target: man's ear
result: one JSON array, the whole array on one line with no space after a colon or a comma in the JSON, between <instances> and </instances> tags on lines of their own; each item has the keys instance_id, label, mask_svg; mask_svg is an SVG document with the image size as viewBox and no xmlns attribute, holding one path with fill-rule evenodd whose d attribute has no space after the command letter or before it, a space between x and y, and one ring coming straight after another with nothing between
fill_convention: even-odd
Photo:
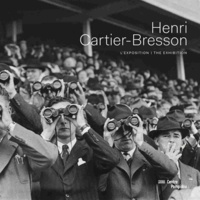
<instances>
[{"instance_id":1,"label":"man's ear","mask_svg":"<svg viewBox=\"0 0 200 200\"><path fill-rule=\"evenodd\" d=\"M155 140L154 141L157 146L159 146L158 139L158 137L157 137L153 139Z\"/></svg>"},{"instance_id":2,"label":"man's ear","mask_svg":"<svg viewBox=\"0 0 200 200\"><path fill-rule=\"evenodd\" d=\"M183 147L186 143L186 138L182 139L182 145Z\"/></svg>"}]
</instances>

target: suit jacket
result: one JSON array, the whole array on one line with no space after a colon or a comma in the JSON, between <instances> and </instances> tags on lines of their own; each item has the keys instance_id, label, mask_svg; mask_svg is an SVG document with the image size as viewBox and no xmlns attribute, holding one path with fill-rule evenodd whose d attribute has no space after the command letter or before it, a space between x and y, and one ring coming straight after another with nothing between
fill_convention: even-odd
<instances>
[{"instance_id":1,"label":"suit jacket","mask_svg":"<svg viewBox=\"0 0 200 200\"><path fill-rule=\"evenodd\" d=\"M56 146L43 140L41 137L30 131L16 124L14 129L11 134L10 141L6 135L0 144L0 200L31 200L31 170L42 170L47 168L51 166L56 161L58 154Z\"/></svg>"},{"instance_id":2,"label":"suit jacket","mask_svg":"<svg viewBox=\"0 0 200 200\"><path fill-rule=\"evenodd\" d=\"M182 153L181 161L185 164L195 168L196 169L200 171L200 147L198 146L194 147L196 148L192 148L192 146L188 143L187 143Z\"/></svg>"},{"instance_id":3,"label":"suit jacket","mask_svg":"<svg viewBox=\"0 0 200 200\"><path fill-rule=\"evenodd\" d=\"M40 183L41 187L41 200L67 200L65 199L74 200L98 200L97 179L101 173L106 173L110 170L116 166L119 161L119 156L118 152L110 147L107 142L103 140L104 139L91 129L86 133L85 133L82 139L77 141L71 151L68 159L67 160L66 166L64 166L60 157L59 157L54 165L50 169L46 170L41 173Z\"/></svg>"},{"instance_id":4,"label":"suit jacket","mask_svg":"<svg viewBox=\"0 0 200 200\"><path fill-rule=\"evenodd\" d=\"M180 169L180 189L182 190L187 189L191 189L197 186L200 186L200 172L197 170L189 166L184 164L181 162L179 162ZM163 200L167 200L171 194L174 190L178 190L179 188L179 187L175 187L173 184L167 184L163 186L162 187L162 198ZM174 177L173 180L175 179Z\"/></svg>"},{"instance_id":5,"label":"suit jacket","mask_svg":"<svg viewBox=\"0 0 200 200\"><path fill-rule=\"evenodd\" d=\"M14 109L14 113L12 117L13 117L14 121L26 128L38 134L40 134L41 133L43 129L42 127L41 120L39 112L35 106L30 104L26 102L20 94L16 94L13 99L10 100L12 108Z\"/></svg>"},{"instance_id":6,"label":"suit jacket","mask_svg":"<svg viewBox=\"0 0 200 200\"><path fill-rule=\"evenodd\" d=\"M130 169L127 163L123 157L121 153L120 163L109 173L100 177L99 187L101 198L103 200L128 200L132 199L143 200L155 200L159 199L159 194L158 189L156 185L159 179L169 178L173 178L177 172L177 168L174 162L168 159L166 155L156 150L148 144L144 142L140 147L136 149L133 155Z\"/></svg>"}]
</instances>

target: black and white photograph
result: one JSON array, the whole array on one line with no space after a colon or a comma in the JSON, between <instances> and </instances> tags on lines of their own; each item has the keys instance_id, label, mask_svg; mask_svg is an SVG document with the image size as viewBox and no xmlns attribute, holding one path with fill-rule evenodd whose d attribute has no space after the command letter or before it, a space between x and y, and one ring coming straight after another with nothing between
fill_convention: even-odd
<instances>
[{"instance_id":1,"label":"black and white photograph","mask_svg":"<svg viewBox=\"0 0 200 200\"><path fill-rule=\"evenodd\" d=\"M0 5L0 200L200 200L200 0L37 0L1 0Z\"/></svg>"}]
</instances>

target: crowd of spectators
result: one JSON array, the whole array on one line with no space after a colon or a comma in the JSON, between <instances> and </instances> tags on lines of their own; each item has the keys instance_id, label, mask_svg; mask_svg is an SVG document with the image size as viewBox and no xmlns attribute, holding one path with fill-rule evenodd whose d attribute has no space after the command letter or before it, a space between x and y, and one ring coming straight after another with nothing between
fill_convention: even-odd
<instances>
[{"instance_id":1,"label":"crowd of spectators","mask_svg":"<svg viewBox=\"0 0 200 200\"><path fill-rule=\"evenodd\" d=\"M27 101L31 101L32 92L28 83L33 83L37 81L41 81L44 76L51 75L56 75L58 78L60 74L65 75L71 75L76 76L81 85L86 91L91 90L103 90L107 97L110 105L121 103L125 103L130 106L138 98L143 99L148 105L156 108L158 117L164 116L171 106L182 105L190 111L195 110L199 110L199 101L200 94L198 82L192 79L187 80L171 79L164 74L157 74L147 68L142 70L141 71L140 66L132 66L122 59L106 57L101 55L95 51L92 57L88 56L81 50L68 47L53 47L49 45L36 45L28 46L26 41L22 40L18 46L14 44L8 44L4 46L4 52L1 53L0 60L2 62L13 66L15 71L22 82L20 86L22 92Z\"/></svg>"},{"instance_id":2,"label":"crowd of spectators","mask_svg":"<svg viewBox=\"0 0 200 200\"><path fill-rule=\"evenodd\" d=\"M135 200L178 199L176 195L182 195L181 191L177 194L173 190L187 190L188 199L195 200L199 198L200 174L200 148L199 144L200 132L200 116L199 112L200 88L198 82L191 79L187 80L171 79L164 74L158 74L147 68L141 70L139 66L134 66L122 59L103 56L95 51L92 57L87 55L81 50L70 47L55 47L45 44L30 46L23 40L16 44L6 44L0 55L0 96L7 100L0 102L0 113L1 117L0 130L9 130L11 136L17 125L23 127L22 132L31 131L30 137L37 142L33 135L40 135L39 142L47 148L50 143L55 144L59 154L56 161L55 145L49 146L54 152L54 158L48 157L51 162L38 172L33 169L32 186L32 199L41 200L49 199L74 200L89 199L93 200L104 199L112 200L130 199ZM18 143L26 153L22 156L38 163L37 159L38 154L34 152L36 147L31 145L28 135L25 140L17 135ZM5 187L3 174L0 174L0 185ZM5 194L3 200L13 199L13 195ZM5 135L0 134L0 148ZM5 109L9 103L11 108L7 109L5 116ZM43 144L40 139L43 138L47 144ZM22 197L16 195L16 200Z\"/></svg>"}]
</instances>

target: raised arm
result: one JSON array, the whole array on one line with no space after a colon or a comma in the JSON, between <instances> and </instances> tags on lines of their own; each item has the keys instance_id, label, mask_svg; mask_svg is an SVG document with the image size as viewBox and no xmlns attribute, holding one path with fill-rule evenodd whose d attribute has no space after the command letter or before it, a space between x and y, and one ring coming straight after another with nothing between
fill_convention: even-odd
<instances>
[{"instance_id":1,"label":"raised arm","mask_svg":"<svg viewBox=\"0 0 200 200\"><path fill-rule=\"evenodd\" d=\"M139 127L133 126L133 130L135 135L135 142L138 146L139 150L151 165L154 167L157 174L159 178L172 179L178 172L178 168L176 164L173 160L169 159L169 157L163 153L158 150L157 150L145 142L144 143L143 127L143 123L138 115L139 123Z\"/></svg>"},{"instance_id":2,"label":"raised arm","mask_svg":"<svg viewBox=\"0 0 200 200\"><path fill-rule=\"evenodd\" d=\"M7 96L6 95L2 95L4 89L0 88L1 92L0 97L0 105L1 109L0 118L0 129L4 131L6 135L7 133L10 140L18 144L22 148L24 155L28 157L30 166L32 170L42 170L49 167L54 164L56 160L58 155L58 151L56 146L55 145L45 141L42 137L29 130L25 129L25 128L17 124L12 120L9 105L9 101Z\"/></svg>"},{"instance_id":3,"label":"raised arm","mask_svg":"<svg viewBox=\"0 0 200 200\"><path fill-rule=\"evenodd\" d=\"M109 171L117 165L120 159L119 158L119 154L115 149L111 148L107 142L98 134L88 125L84 115L83 106L82 108L80 105L78 114L76 120L73 120L73 122L77 127L80 131L80 133L85 140L92 149L93 151L93 158L95 162L95 166L99 173L105 173Z\"/></svg>"},{"instance_id":4,"label":"raised arm","mask_svg":"<svg viewBox=\"0 0 200 200\"><path fill-rule=\"evenodd\" d=\"M42 131L42 127L40 119L40 116L37 110L34 106L27 103L20 94L18 94L15 88L14 82L14 78L13 74L8 71L6 71L9 75L10 76L9 81L8 83L2 85L2 86L7 92L8 93L11 105L15 112L13 116L12 116L14 120L20 124L28 129L33 131L38 134L40 134Z\"/></svg>"}]
</instances>

